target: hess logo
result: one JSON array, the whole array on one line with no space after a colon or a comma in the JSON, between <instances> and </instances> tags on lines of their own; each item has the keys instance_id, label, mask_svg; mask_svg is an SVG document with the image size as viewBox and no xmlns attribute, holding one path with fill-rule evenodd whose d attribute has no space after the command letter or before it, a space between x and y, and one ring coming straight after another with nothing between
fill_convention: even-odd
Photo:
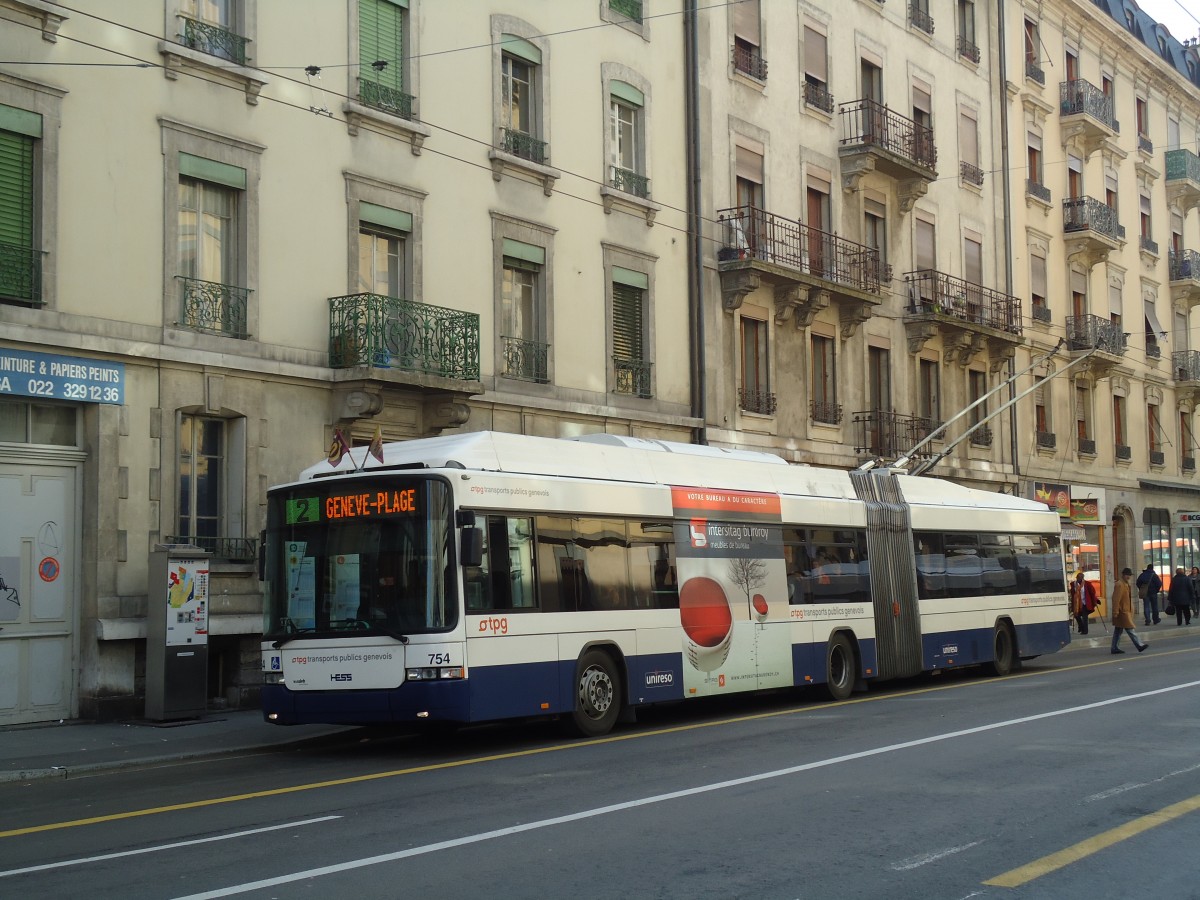
<instances>
[{"instance_id":1,"label":"hess logo","mask_svg":"<svg viewBox=\"0 0 1200 900\"><path fill-rule=\"evenodd\" d=\"M352 681L353 677L352 673L335 673L330 676L332 682L348 682Z\"/></svg>"}]
</instances>

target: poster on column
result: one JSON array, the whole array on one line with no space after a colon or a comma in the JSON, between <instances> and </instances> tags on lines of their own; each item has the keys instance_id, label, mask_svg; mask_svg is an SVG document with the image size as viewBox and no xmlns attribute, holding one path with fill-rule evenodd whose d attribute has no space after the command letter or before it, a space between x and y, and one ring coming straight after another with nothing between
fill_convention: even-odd
<instances>
[{"instance_id":1,"label":"poster on column","mask_svg":"<svg viewBox=\"0 0 1200 900\"><path fill-rule=\"evenodd\" d=\"M776 494L672 486L675 521L685 693L693 697L793 684L786 576L782 541L780 500Z\"/></svg>"},{"instance_id":2,"label":"poster on column","mask_svg":"<svg viewBox=\"0 0 1200 900\"><path fill-rule=\"evenodd\" d=\"M207 558L190 558L171 557L168 564L166 635L166 646L208 644L207 613L209 566Z\"/></svg>"}]
</instances>

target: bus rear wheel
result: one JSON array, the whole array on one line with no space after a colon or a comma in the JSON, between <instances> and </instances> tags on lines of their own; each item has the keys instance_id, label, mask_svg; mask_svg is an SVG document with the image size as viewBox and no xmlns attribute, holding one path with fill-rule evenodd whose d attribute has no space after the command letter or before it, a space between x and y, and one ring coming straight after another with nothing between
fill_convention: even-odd
<instances>
[{"instance_id":1,"label":"bus rear wheel","mask_svg":"<svg viewBox=\"0 0 1200 900\"><path fill-rule=\"evenodd\" d=\"M856 659L853 647L846 635L840 633L832 636L827 644L826 657L826 688L832 700L841 701L848 699L852 694L856 678Z\"/></svg>"},{"instance_id":2,"label":"bus rear wheel","mask_svg":"<svg viewBox=\"0 0 1200 900\"><path fill-rule=\"evenodd\" d=\"M620 677L611 656L599 650L590 650L581 656L577 665L575 701L571 719L572 729L584 737L596 737L609 733L617 721L621 708Z\"/></svg>"},{"instance_id":3,"label":"bus rear wheel","mask_svg":"<svg viewBox=\"0 0 1200 900\"><path fill-rule=\"evenodd\" d=\"M1016 654L1015 643L1010 626L1006 623L998 623L995 629L993 639L993 660L985 665L986 670L991 674L998 676L1005 676L1013 672Z\"/></svg>"}]
</instances>

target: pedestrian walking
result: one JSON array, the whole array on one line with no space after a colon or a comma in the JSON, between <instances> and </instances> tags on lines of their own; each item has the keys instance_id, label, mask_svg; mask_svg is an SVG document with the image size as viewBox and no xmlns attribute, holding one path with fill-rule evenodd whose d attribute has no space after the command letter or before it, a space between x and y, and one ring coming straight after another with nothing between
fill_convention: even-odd
<instances>
[{"instance_id":1,"label":"pedestrian walking","mask_svg":"<svg viewBox=\"0 0 1200 900\"><path fill-rule=\"evenodd\" d=\"M1193 565L1188 577L1192 588L1193 598L1192 607L1193 615L1200 615L1200 566Z\"/></svg>"},{"instance_id":2,"label":"pedestrian walking","mask_svg":"<svg viewBox=\"0 0 1200 900\"><path fill-rule=\"evenodd\" d=\"M1140 640L1135 631L1133 622L1131 581L1133 573L1131 569L1127 567L1122 570L1121 578L1115 586L1111 597L1112 621L1114 628L1111 649L1111 654L1122 654L1126 652L1118 647L1119 638L1123 632L1127 632L1138 651L1141 652L1148 648L1149 644Z\"/></svg>"},{"instance_id":3,"label":"pedestrian walking","mask_svg":"<svg viewBox=\"0 0 1200 900\"><path fill-rule=\"evenodd\" d=\"M1177 625L1190 624L1192 614L1193 592L1192 585L1186 574L1186 570L1181 566L1176 569L1167 597L1167 610L1174 608L1177 621Z\"/></svg>"},{"instance_id":4,"label":"pedestrian walking","mask_svg":"<svg viewBox=\"0 0 1200 900\"><path fill-rule=\"evenodd\" d=\"M1070 584L1072 614L1076 622L1079 635L1088 635L1089 618L1096 608L1097 600L1095 589L1090 583L1086 581L1082 571L1078 571L1074 581Z\"/></svg>"},{"instance_id":5,"label":"pedestrian walking","mask_svg":"<svg viewBox=\"0 0 1200 900\"><path fill-rule=\"evenodd\" d=\"M1143 605L1144 625L1160 624L1158 598L1162 588L1162 581L1151 562L1138 577L1136 583L1139 598L1142 598Z\"/></svg>"}]
</instances>

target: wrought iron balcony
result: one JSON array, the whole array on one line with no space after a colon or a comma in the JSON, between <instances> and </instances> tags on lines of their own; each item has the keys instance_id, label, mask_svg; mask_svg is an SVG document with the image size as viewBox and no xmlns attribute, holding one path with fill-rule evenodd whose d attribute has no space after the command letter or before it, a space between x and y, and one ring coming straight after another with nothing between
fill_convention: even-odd
<instances>
[{"instance_id":1,"label":"wrought iron balcony","mask_svg":"<svg viewBox=\"0 0 1200 900\"><path fill-rule=\"evenodd\" d=\"M1145 348L1145 353L1147 358L1156 360L1162 357L1161 345L1157 341L1153 341L1148 339Z\"/></svg>"},{"instance_id":2,"label":"wrought iron balcony","mask_svg":"<svg viewBox=\"0 0 1200 900\"><path fill-rule=\"evenodd\" d=\"M867 153L876 155L876 168L891 177L933 180L936 176L937 155L933 131L873 100L863 99L839 105L844 135L841 140L839 154L844 157Z\"/></svg>"},{"instance_id":3,"label":"wrought iron balcony","mask_svg":"<svg viewBox=\"0 0 1200 900\"><path fill-rule=\"evenodd\" d=\"M249 289L181 276L176 276L181 288L181 325L186 328L217 333L236 338L247 338L247 309L250 292Z\"/></svg>"},{"instance_id":4,"label":"wrought iron balcony","mask_svg":"<svg viewBox=\"0 0 1200 900\"><path fill-rule=\"evenodd\" d=\"M993 430L986 426L982 426L970 434L969 442L973 445L983 447L991 447L993 442Z\"/></svg>"},{"instance_id":5,"label":"wrought iron balcony","mask_svg":"<svg viewBox=\"0 0 1200 900\"><path fill-rule=\"evenodd\" d=\"M1138 134L1138 147L1139 151L1148 155L1153 153L1153 143L1151 139L1144 134Z\"/></svg>"},{"instance_id":6,"label":"wrought iron balcony","mask_svg":"<svg viewBox=\"0 0 1200 900\"><path fill-rule=\"evenodd\" d=\"M165 537L165 542L171 544L184 544L199 548L208 552L216 559L235 562L250 562L257 559L258 551L258 539L242 537L169 535Z\"/></svg>"},{"instance_id":7,"label":"wrought iron balcony","mask_svg":"<svg viewBox=\"0 0 1200 900\"><path fill-rule=\"evenodd\" d=\"M842 405L835 402L813 400L810 404L810 413L814 422L826 424L840 424L842 420Z\"/></svg>"},{"instance_id":8,"label":"wrought iron balcony","mask_svg":"<svg viewBox=\"0 0 1200 900\"><path fill-rule=\"evenodd\" d=\"M246 47L248 43L248 39L224 27L190 18L185 17L182 42L186 47L230 61L240 65L245 65L247 61Z\"/></svg>"},{"instance_id":9,"label":"wrought iron balcony","mask_svg":"<svg viewBox=\"0 0 1200 900\"><path fill-rule=\"evenodd\" d=\"M981 58L981 52L979 47L969 38L963 35L958 35L957 40L957 51L960 56L969 60L974 63L979 63Z\"/></svg>"},{"instance_id":10,"label":"wrought iron balcony","mask_svg":"<svg viewBox=\"0 0 1200 900\"><path fill-rule=\"evenodd\" d=\"M1152 466L1161 466L1165 465L1165 452L1160 450L1152 450L1149 451L1149 461Z\"/></svg>"},{"instance_id":11,"label":"wrought iron balcony","mask_svg":"<svg viewBox=\"0 0 1200 900\"><path fill-rule=\"evenodd\" d=\"M1131 460L1132 455L1131 446L1119 444L1115 446L1115 459L1126 461Z\"/></svg>"},{"instance_id":12,"label":"wrought iron balcony","mask_svg":"<svg viewBox=\"0 0 1200 900\"><path fill-rule=\"evenodd\" d=\"M524 132L505 127L502 131L502 143L500 149L516 157L541 165L545 165L549 157L548 150L548 143Z\"/></svg>"},{"instance_id":13,"label":"wrought iron balcony","mask_svg":"<svg viewBox=\"0 0 1200 900\"><path fill-rule=\"evenodd\" d=\"M1082 116L1096 123L1104 129L1106 137L1119 132L1119 124L1114 117L1112 98L1098 87L1083 79L1060 82L1060 114L1064 119L1077 116Z\"/></svg>"},{"instance_id":14,"label":"wrought iron balcony","mask_svg":"<svg viewBox=\"0 0 1200 900\"><path fill-rule=\"evenodd\" d=\"M1184 472L1194 472L1196 469L1196 461L1195 457L1190 455L1181 457L1181 470Z\"/></svg>"},{"instance_id":15,"label":"wrought iron balcony","mask_svg":"<svg viewBox=\"0 0 1200 900\"><path fill-rule=\"evenodd\" d=\"M1170 289L1172 300L1184 303L1188 309L1200 303L1200 253L1194 250L1169 250L1168 255Z\"/></svg>"},{"instance_id":16,"label":"wrought iron balcony","mask_svg":"<svg viewBox=\"0 0 1200 900\"><path fill-rule=\"evenodd\" d=\"M365 77L360 76L358 87L358 99L362 104L397 116L407 120L413 120L412 111L414 96Z\"/></svg>"},{"instance_id":17,"label":"wrought iron balcony","mask_svg":"<svg viewBox=\"0 0 1200 900\"><path fill-rule=\"evenodd\" d=\"M960 161L960 177L962 182L982 187L984 183L985 172L976 165L964 161Z\"/></svg>"},{"instance_id":18,"label":"wrought iron balcony","mask_svg":"<svg viewBox=\"0 0 1200 900\"><path fill-rule=\"evenodd\" d=\"M1026 77L1040 85L1045 86L1045 75L1043 70L1038 66L1036 61L1031 59L1026 59Z\"/></svg>"},{"instance_id":19,"label":"wrought iron balcony","mask_svg":"<svg viewBox=\"0 0 1200 900\"><path fill-rule=\"evenodd\" d=\"M631 170L615 166L610 166L610 184L614 189L648 200L650 196L650 182L648 177Z\"/></svg>"},{"instance_id":20,"label":"wrought iron balcony","mask_svg":"<svg viewBox=\"0 0 1200 900\"><path fill-rule=\"evenodd\" d=\"M652 363L644 360L636 360L613 357L615 381L614 393L631 395L641 398L650 398L652 394L651 384Z\"/></svg>"},{"instance_id":21,"label":"wrought iron balcony","mask_svg":"<svg viewBox=\"0 0 1200 900\"><path fill-rule=\"evenodd\" d=\"M479 315L372 293L360 293L330 298L330 364L331 368L378 367L472 381L479 380Z\"/></svg>"},{"instance_id":22,"label":"wrought iron balcony","mask_svg":"<svg viewBox=\"0 0 1200 900\"><path fill-rule=\"evenodd\" d=\"M1200 205L1200 159L1195 152L1184 149L1166 151L1165 180L1169 202L1179 202L1185 209Z\"/></svg>"},{"instance_id":23,"label":"wrought iron balcony","mask_svg":"<svg viewBox=\"0 0 1200 900\"><path fill-rule=\"evenodd\" d=\"M855 429L855 454L866 454L887 459L908 453L917 444L941 427L941 423L927 417L897 413L891 410L873 409L852 413L852 424ZM915 454L915 458L922 458L932 454L928 447Z\"/></svg>"},{"instance_id":24,"label":"wrought iron balcony","mask_svg":"<svg viewBox=\"0 0 1200 900\"><path fill-rule=\"evenodd\" d=\"M777 398L773 392L762 390L751 390L743 388L738 390L738 399L739 407L744 411L764 415L773 416L777 410Z\"/></svg>"},{"instance_id":25,"label":"wrought iron balcony","mask_svg":"<svg viewBox=\"0 0 1200 900\"><path fill-rule=\"evenodd\" d=\"M1063 200L1064 224L1064 232L1069 234L1083 232L1091 232L1102 236L1112 242L1114 250L1116 242L1125 240L1125 228L1118 223L1115 209L1100 201L1090 197L1082 197Z\"/></svg>"},{"instance_id":26,"label":"wrought iron balcony","mask_svg":"<svg viewBox=\"0 0 1200 900\"><path fill-rule=\"evenodd\" d=\"M1051 310L1046 305L1033 305L1031 309L1032 313L1032 318L1036 321L1047 323L1051 323Z\"/></svg>"},{"instance_id":27,"label":"wrought iron balcony","mask_svg":"<svg viewBox=\"0 0 1200 900\"><path fill-rule=\"evenodd\" d=\"M1099 316L1090 314L1075 316L1067 316L1066 321L1067 346L1069 351L1086 351L1096 349L1115 356L1121 356L1125 353L1127 340L1119 325Z\"/></svg>"},{"instance_id":28,"label":"wrought iron balcony","mask_svg":"<svg viewBox=\"0 0 1200 900\"><path fill-rule=\"evenodd\" d=\"M548 343L501 335L505 366L504 374L508 377L540 383L548 383L548 368L550 347Z\"/></svg>"},{"instance_id":29,"label":"wrought iron balcony","mask_svg":"<svg viewBox=\"0 0 1200 900\"><path fill-rule=\"evenodd\" d=\"M804 98L806 105L819 109L832 115L834 108L834 99L832 93L823 85L804 81Z\"/></svg>"},{"instance_id":30,"label":"wrought iron balcony","mask_svg":"<svg viewBox=\"0 0 1200 900\"><path fill-rule=\"evenodd\" d=\"M0 301L40 306L42 302L42 252L37 249L0 242Z\"/></svg>"},{"instance_id":31,"label":"wrought iron balcony","mask_svg":"<svg viewBox=\"0 0 1200 900\"><path fill-rule=\"evenodd\" d=\"M909 14L909 23L914 27L930 35L934 34L934 21L927 8L923 8L922 3L918 0L909 0L908 12Z\"/></svg>"},{"instance_id":32,"label":"wrought iron balcony","mask_svg":"<svg viewBox=\"0 0 1200 900\"><path fill-rule=\"evenodd\" d=\"M765 81L767 77L767 62L763 58L759 47L748 44L735 44L733 48L732 59L734 70L760 81Z\"/></svg>"},{"instance_id":33,"label":"wrought iron balcony","mask_svg":"<svg viewBox=\"0 0 1200 900\"><path fill-rule=\"evenodd\" d=\"M1159 253L1159 247L1158 243L1149 237L1144 235L1139 235L1139 247L1141 251L1157 256Z\"/></svg>"},{"instance_id":34,"label":"wrought iron balcony","mask_svg":"<svg viewBox=\"0 0 1200 900\"><path fill-rule=\"evenodd\" d=\"M1036 443L1039 448L1048 449L1056 449L1056 434L1051 432L1036 431Z\"/></svg>"},{"instance_id":35,"label":"wrought iron balcony","mask_svg":"<svg viewBox=\"0 0 1200 900\"><path fill-rule=\"evenodd\" d=\"M824 283L830 283L862 293L878 295L884 282L885 267L881 263L877 250L755 207L737 207L717 211L722 231L722 246L718 253L719 262L757 261L790 270L797 276L806 276Z\"/></svg>"},{"instance_id":36,"label":"wrought iron balcony","mask_svg":"<svg viewBox=\"0 0 1200 900\"><path fill-rule=\"evenodd\" d=\"M639 24L642 24L643 8L643 3L639 0L609 0L608 5L610 9Z\"/></svg>"},{"instance_id":37,"label":"wrought iron balcony","mask_svg":"<svg viewBox=\"0 0 1200 900\"><path fill-rule=\"evenodd\" d=\"M1200 351L1194 350L1186 350L1182 351L1173 351L1171 358L1175 381L1182 384L1200 385Z\"/></svg>"},{"instance_id":38,"label":"wrought iron balcony","mask_svg":"<svg viewBox=\"0 0 1200 900\"><path fill-rule=\"evenodd\" d=\"M1022 331L1019 300L1014 297L935 270L924 269L905 273L909 302L907 316L932 316L939 320L948 320L981 326L1019 336Z\"/></svg>"},{"instance_id":39,"label":"wrought iron balcony","mask_svg":"<svg viewBox=\"0 0 1200 900\"><path fill-rule=\"evenodd\" d=\"M1044 203L1049 204L1053 201L1050 189L1045 185L1030 179L1026 179L1026 194Z\"/></svg>"},{"instance_id":40,"label":"wrought iron balcony","mask_svg":"<svg viewBox=\"0 0 1200 900\"><path fill-rule=\"evenodd\" d=\"M1096 455L1096 440L1079 437L1078 440L1078 451L1080 454L1093 456Z\"/></svg>"}]
</instances>

